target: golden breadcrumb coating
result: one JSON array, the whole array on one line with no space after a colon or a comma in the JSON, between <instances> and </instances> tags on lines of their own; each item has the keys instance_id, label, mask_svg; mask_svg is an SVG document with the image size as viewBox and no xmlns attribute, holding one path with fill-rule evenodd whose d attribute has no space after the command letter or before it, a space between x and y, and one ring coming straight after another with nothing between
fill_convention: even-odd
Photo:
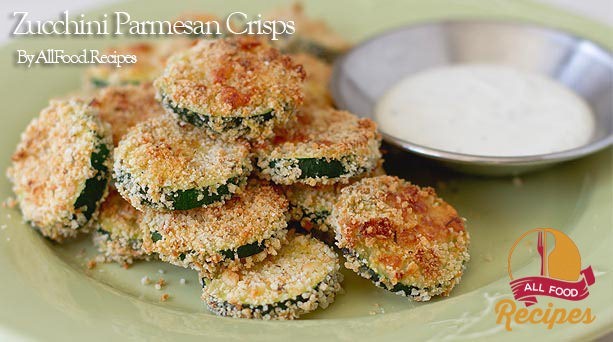
<instances>
[{"instance_id":1,"label":"golden breadcrumb coating","mask_svg":"<svg viewBox=\"0 0 613 342\"><path fill-rule=\"evenodd\" d=\"M211 311L219 315L240 318L273 319L295 319L301 315L315 310L319 307L325 308L334 301L335 294L341 290L340 284L342 280L338 258L332 248L308 236L290 234L289 242L276 255L272 255L249 269L224 269L212 279L204 279L203 293L202 297Z\"/></svg>"},{"instance_id":2,"label":"golden breadcrumb coating","mask_svg":"<svg viewBox=\"0 0 613 342\"><path fill-rule=\"evenodd\" d=\"M234 135L244 134L253 139L271 135L273 127L283 124L290 118L294 109L302 103L302 82L305 76L302 67L293 63L290 57L285 56L261 40L249 37L235 37L213 40L201 40L197 45L182 53L174 55L170 60L162 76L155 81L160 99L170 112L187 111L205 121L208 127L217 133L224 133L229 118L237 120L262 115L272 111L272 119L261 122L262 129L258 130L254 122L248 132L235 132Z\"/></svg>"},{"instance_id":3,"label":"golden breadcrumb coating","mask_svg":"<svg viewBox=\"0 0 613 342\"><path fill-rule=\"evenodd\" d=\"M277 46L284 51L293 52L304 51L313 53L311 45L316 45L329 50L334 51L339 54L351 48L351 44L331 28L325 20L311 18L305 13L303 5L297 2L290 6L279 8L265 15L264 18L271 19L288 21L290 20L294 21L296 32L292 35L288 35L283 39L273 42Z\"/></svg>"},{"instance_id":4,"label":"golden breadcrumb coating","mask_svg":"<svg viewBox=\"0 0 613 342\"><path fill-rule=\"evenodd\" d=\"M209 138L202 130L188 125L181 126L168 116L160 116L138 124L132 128L120 142L115 151L114 176L117 180L116 185L120 194L139 210L143 210L145 206L173 209L173 194L179 191L208 188L215 193L220 186L227 185L230 193L236 193L244 182L230 183L231 178L246 179L252 168L249 156L249 145L240 141L230 143Z\"/></svg>"},{"instance_id":5,"label":"golden breadcrumb coating","mask_svg":"<svg viewBox=\"0 0 613 342\"><path fill-rule=\"evenodd\" d=\"M298 113L296 121L291 123L285 128L277 128L275 137L267 141L255 143L254 147L261 178L270 179L275 183L287 185L299 182L314 186L318 184L328 184L340 181L347 183L349 178L373 170L381 157L379 149L381 142L381 136L377 131L376 125L372 120L365 118L358 118L349 112L326 108L303 107ZM341 161L345 173L337 178L320 177L316 178L303 178L301 169L296 165L296 160L310 158Z\"/></svg>"},{"instance_id":6,"label":"golden breadcrumb coating","mask_svg":"<svg viewBox=\"0 0 613 342\"><path fill-rule=\"evenodd\" d=\"M309 106L322 107L328 107L333 106L333 102L332 97L328 89L328 85L331 77L332 69L330 65L311 55L304 53L290 54L295 63L302 65L306 73L303 90L304 90L304 104Z\"/></svg>"},{"instance_id":7,"label":"golden breadcrumb coating","mask_svg":"<svg viewBox=\"0 0 613 342\"><path fill-rule=\"evenodd\" d=\"M288 201L279 190L263 182L251 180L243 192L226 201L223 206L196 209L184 211L161 212L150 209L144 211L142 226L144 233L144 249L150 253L154 252L159 254L161 260L211 274L221 262L239 259L239 255L234 253L239 247L251 244L260 244L261 252L240 261L249 265L264 258L268 254L274 254L285 240L287 220ZM230 258L228 252L233 254Z\"/></svg>"},{"instance_id":8,"label":"golden breadcrumb coating","mask_svg":"<svg viewBox=\"0 0 613 342\"><path fill-rule=\"evenodd\" d=\"M149 255L142 249L142 245L143 235L139 225L141 213L133 207L118 194L116 190L110 190L109 195L100 207L99 216L93 238L95 244L106 259L117 262L121 264L132 264L134 260L145 259L149 259Z\"/></svg>"},{"instance_id":9,"label":"golden breadcrumb coating","mask_svg":"<svg viewBox=\"0 0 613 342\"><path fill-rule=\"evenodd\" d=\"M145 121L150 118L159 116L164 114L164 108L155 100L155 91L153 86L149 83L136 86L132 85L120 86L109 86L98 91L90 105L98 110L102 121L111 125L114 145L116 146L130 128L140 122Z\"/></svg>"},{"instance_id":10,"label":"golden breadcrumb coating","mask_svg":"<svg viewBox=\"0 0 613 342\"><path fill-rule=\"evenodd\" d=\"M283 187L284 192L290 203L290 211L291 219L299 223L302 228L309 232L314 229L323 232L328 232L330 227L329 220L329 216L333 209L334 204L342 189L349 185L354 183L365 177L371 177L381 175L386 175L382 165L384 161L381 159L376 167L373 171L351 179L348 184L342 183L329 184L312 186L299 183ZM332 231L332 236L331 240L334 240Z\"/></svg>"},{"instance_id":11,"label":"golden breadcrumb coating","mask_svg":"<svg viewBox=\"0 0 613 342\"><path fill-rule=\"evenodd\" d=\"M464 221L458 214L454 208L438 197L432 188L421 188L394 176L380 176L364 179L343 189L334 207L331 221L336 230L337 245L345 251L348 256L346 266L362 275L391 290L398 284L410 286L412 293L404 293L418 300L429 300L431 296L442 294L446 296L459 281L469 257L468 250L469 236L464 227ZM376 277L367 270L360 266L365 266L376 273Z\"/></svg>"},{"instance_id":12,"label":"golden breadcrumb coating","mask_svg":"<svg viewBox=\"0 0 613 342\"><path fill-rule=\"evenodd\" d=\"M11 182L25 220L38 229L45 236L57 241L76 236L78 230L86 225L90 219L86 213L90 212L95 215L95 208L75 208L77 200L84 190L87 180L96 178L103 182L98 203L104 196L108 178L108 171L101 171L92 166L92 156L105 148L104 158L99 162L110 171L110 129L99 120L97 112L86 103L78 99L61 100L52 100L47 108L43 109L38 118L33 120L22 134L20 143L12 156L12 165L7 171L7 175Z\"/></svg>"}]
</instances>

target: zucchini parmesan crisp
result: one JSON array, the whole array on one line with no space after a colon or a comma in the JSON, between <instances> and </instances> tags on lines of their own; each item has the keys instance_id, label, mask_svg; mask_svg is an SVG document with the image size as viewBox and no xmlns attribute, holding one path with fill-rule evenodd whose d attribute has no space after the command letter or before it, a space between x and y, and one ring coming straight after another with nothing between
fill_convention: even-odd
<instances>
[{"instance_id":1,"label":"zucchini parmesan crisp","mask_svg":"<svg viewBox=\"0 0 613 342\"><path fill-rule=\"evenodd\" d=\"M319 184L329 184L339 182L347 183L350 178L372 171L376 167L381 156L379 149L381 142L381 136L376 129L376 125L372 120L364 118L358 118L348 112L327 108L303 107L297 114L297 119L286 127L278 129L274 138L267 141L255 144L255 152L257 159L257 167L262 178L269 179L276 183L287 185L295 183L303 183L313 186Z\"/></svg>"},{"instance_id":2,"label":"zucchini parmesan crisp","mask_svg":"<svg viewBox=\"0 0 613 342\"><path fill-rule=\"evenodd\" d=\"M241 141L225 142L209 138L202 130L189 126L181 126L170 117L162 116L141 123L132 128L120 142L115 151L114 174L117 189L121 195L139 210L149 207L170 210L185 210L222 203L243 187L252 168L247 144Z\"/></svg>"},{"instance_id":3,"label":"zucchini parmesan crisp","mask_svg":"<svg viewBox=\"0 0 613 342\"><path fill-rule=\"evenodd\" d=\"M106 193L111 165L111 153L112 147L109 128L99 120L97 111L81 100L75 99L54 100L28 125L12 158L12 165L7 172L25 220L47 237L60 242L67 238L76 236L78 231L87 226L90 221L97 213L98 206Z\"/></svg>"},{"instance_id":4,"label":"zucchini parmesan crisp","mask_svg":"<svg viewBox=\"0 0 613 342\"><path fill-rule=\"evenodd\" d=\"M121 264L132 264L134 260L149 259L149 255L142 249L143 238L139 223L141 213L133 207L114 190L110 190L109 195L102 204L99 210L99 217L93 235L93 239L94 243L107 260L114 261Z\"/></svg>"},{"instance_id":5,"label":"zucchini parmesan crisp","mask_svg":"<svg viewBox=\"0 0 613 342\"><path fill-rule=\"evenodd\" d=\"M272 135L273 128L285 124L293 115L294 111L302 102L302 84L305 74L302 66L294 64L290 57L284 55L261 40L245 37L211 40L203 40L189 50L173 55L170 59L162 76L155 81L159 98L165 108L181 122L204 128L215 135L221 135L227 138L234 138L240 136L255 140Z\"/></svg>"},{"instance_id":6,"label":"zucchini parmesan crisp","mask_svg":"<svg viewBox=\"0 0 613 342\"><path fill-rule=\"evenodd\" d=\"M287 222L288 201L279 190L260 181L252 180L244 191L230 199L222 206L181 211L162 212L151 209L145 210L142 222L144 233L144 249L150 253L158 253L161 260L183 267L188 267L209 274L213 274L219 265L238 264L248 267L261 260L268 254L275 254L285 241Z\"/></svg>"},{"instance_id":7,"label":"zucchini parmesan crisp","mask_svg":"<svg viewBox=\"0 0 613 342\"><path fill-rule=\"evenodd\" d=\"M111 86L101 89L94 96L94 100L89 104L93 107L99 110L99 114L102 121L108 123L111 127L114 146L116 146L130 128L138 123L153 117L161 116L164 112L163 108L155 99L155 91L150 83L146 83L138 86L131 85L121 86Z\"/></svg>"},{"instance_id":8,"label":"zucchini parmesan crisp","mask_svg":"<svg viewBox=\"0 0 613 342\"><path fill-rule=\"evenodd\" d=\"M337 244L343 251L346 258L345 266L372 281L377 285L397 294L407 296L417 301L428 301L434 295L447 295L460 280L469 257L468 250L469 236L464 227L464 221L458 214L454 208L438 197L432 188L421 188L401 179L391 176L379 176L372 178L366 178L343 189L333 209L331 220L336 232Z\"/></svg>"},{"instance_id":9,"label":"zucchini parmesan crisp","mask_svg":"<svg viewBox=\"0 0 613 342\"><path fill-rule=\"evenodd\" d=\"M308 236L290 234L289 241L276 255L271 255L250 269L237 269L226 268L212 278L203 277L203 299L212 312L222 316L263 319L295 319L301 315L315 310L319 307L325 308L334 301L335 296L341 289L340 283L343 278L339 271L340 267L337 255L328 245Z\"/></svg>"}]
</instances>

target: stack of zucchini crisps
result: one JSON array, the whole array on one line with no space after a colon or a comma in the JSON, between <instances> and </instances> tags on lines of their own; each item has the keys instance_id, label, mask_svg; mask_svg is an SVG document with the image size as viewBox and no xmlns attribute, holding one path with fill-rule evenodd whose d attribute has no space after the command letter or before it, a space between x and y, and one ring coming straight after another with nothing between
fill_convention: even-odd
<instances>
[{"instance_id":1,"label":"stack of zucchini crisps","mask_svg":"<svg viewBox=\"0 0 613 342\"><path fill-rule=\"evenodd\" d=\"M93 230L93 241L107 260L126 264L153 258L198 271L204 288L202 297L210 311L223 316L266 319L290 319L330 304L341 289L342 274L335 244L346 260L345 266L393 293L424 301L435 295L447 295L460 279L469 256L467 252L469 237L464 228L464 220L429 188L422 189L396 177L384 175L380 150L381 138L373 121L334 108L328 92L329 60L342 51L334 50L340 38L320 23L310 23L297 6L283 13L297 20L298 34L273 46L268 41L244 36L229 36L219 39L190 39L123 47L138 54L139 64L115 69L100 65L87 71L86 83L94 95L53 100L25 130L7 172L25 220L51 240L59 242Z\"/></svg>"}]
</instances>

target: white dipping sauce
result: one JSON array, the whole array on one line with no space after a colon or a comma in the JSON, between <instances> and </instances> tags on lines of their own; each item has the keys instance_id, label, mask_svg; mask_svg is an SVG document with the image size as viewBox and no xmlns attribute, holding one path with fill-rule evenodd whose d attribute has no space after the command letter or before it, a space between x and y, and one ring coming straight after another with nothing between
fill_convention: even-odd
<instances>
[{"instance_id":1,"label":"white dipping sauce","mask_svg":"<svg viewBox=\"0 0 613 342\"><path fill-rule=\"evenodd\" d=\"M561 84L542 75L499 65L461 65L432 69L409 76L401 81L382 97L376 107L376 119L382 131L390 135L419 145L442 150L467 154L489 156L522 156L543 154L571 149L583 145L589 141L594 131L594 118L588 105L577 95Z\"/></svg>"}]
</instances>

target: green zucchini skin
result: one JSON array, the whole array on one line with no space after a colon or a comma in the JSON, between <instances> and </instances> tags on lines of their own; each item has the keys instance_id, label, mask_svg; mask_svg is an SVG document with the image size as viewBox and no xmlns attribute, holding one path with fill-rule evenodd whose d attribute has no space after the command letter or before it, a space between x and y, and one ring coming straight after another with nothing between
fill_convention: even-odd
<instances>
[{"instance_id":1,"label":"green zucchini skin","mask_svg":"<svg viewBox=\"0 0 613 342\"><path fill-rule=\"evenodd\" d=\"M293 227L297 233L305 235L309 235L318 240L323 242L327 245L331 247L335 247L335 237L334 232L331 228L327 231L322 231L316 228L313 228L309 230L305 229L297 221Z\"/></svg>"},{"instance_id":2,"label":"green zucchini skin","mask_svg":"<svg viewBox=\"0 0 613 342\"><path fill-rule=\"evenodd\" d=\"M271 160L268 164L269 169L280 169L279 164L284 165L287 160L291 161L294 166L300 169L301 173L298 179L321 178L337 178L349 174L341 161L337 159L315 158L299 158L295 159L279 159Z\"/></svg>"},{"instance_id":3,"label":"green zucchini skin","mask_svg":"<svg viewBox=\"0 0 613 342\"><path fill-rule=\"evenodd\" d=\"M162 235L158 232L156 231L152 232L151 233L151 237L153 242L156 242L163 239Z\"/></svg>"},{"instance_id":4,"label":"green zucchini skin","mask_svg":"<svg viewBox=\"0 0 613 342\"><path fill-rule=\"evenodd\" d=\"M314 56L328 63L333 63L338 57L342 55L341 51L330 48L318 43L311 40L299 37L296 37L287 47L283 49L283 52L288 53L298 53L303 52Z\"/></svg>"},{"instance_id":5,"label":"green zucchini skin","mask_svg":"<svg viewBox=\"0 0 613 342\"><path fill-rule=\"evenodd\" d=\"M111 235L110 232L105 230L101 228L97 228L96 232L107 237L107 239L111 239Z\"/></svg>"},{"instance_id":6,"label":"green zucchini skin","mask_svg":"<svg viewBox=\"0 0 613 342\"><path fill-rule=\"evenodd\" d=\"M174 210L187 210L208 205L225 200L229 196L231 196L228 184L239 185L241 182L239 178L231 178L226 184L220 185L217 189L216 193L213 193L210 188L200 189L178 190L172 195L172 199Z\"/></svg>"},{"instance_id":7,"label":"green zucchini skin","mask_svg":"<svg viewBox=\"0 0 613 342\"><path fill-rule=\"evenodd\" d=\"M266 247L265 240L259 242L255 242L251 243L241 246L234 250L223 250L219 252L222 255L227 259L238 259L248 257L259 253L263 251Z\"/></svg>"},{"instance_id":8,"label":"green zucchini skin","mask_svg":"<svg viewBox=\"0 0 613 342\"><path fill-rule=\"evenodd\" d=\"M234 260L244 258L260 253L266 249L266 238L265 240L253 242L239 247L233 250L229 249L217 252L222 255L226 259L230 260ZM162 236L159 232L155 231L151 233L152 242L156 242L162 239ZM185 258L187 253L191 254L194 251L187 251L179 255L180 260L183 261Z\"/></svg>"},{"instance_id":9,"label":"green zucchini skin","mask_svg":"<svg viewBox=\"0 0 613 342\"><path fill-rule=\"evenodd\" d=\"M325 279L312 288L304 292L309 294L307 296L299 295L293 298L281 301L259 305L244 304L238 305L232 304L226 301L219 301L210 297L206 303L209 310L218 315L223 316L234 316L231 313L241 312L242 310L247 309L254 313L256 317L260 318L268 316L272 319L276 319L280 316L284 316L289 314L296 317L301 314L299 305L313 300L313 296L317 298L316 300L324 300L329 294L340 290L340 281L342 281L342 276L334 274L328 274ZM201 278L200 281L203 289L207 286L208 278Z\"/></svg>"},{"instance_id":10,"label":"green zucchini skin","mask_svg":"<svg viewBox=\"0 0 613 342\"><path fill-rule=\"evenodd\" d=\"M95 232L100 235L105 236L108 241L112 241L111 233L101 228L97 228ZM129 239L128 238L127 243L132 244L138 243L140 241L141 245L142 243L142 239Z\"/></svg>"},{"instance_id":11,"label":"green zucchini skin","mask_svg":"<svg viewBox=\"0 0 613 342\"><path fill-rule=\"evenodd\" d=\"M109 86L109 85L108 81L102 79L96 78L92 78L91 77L90 82L95 88L103 88Z\"/></svg>"},{"instance_id":12,"label":"green zucchini skin","mask_svg":"<svg viewBox=\"0 0 613 342\"><path fill-rule=\"evenodd\" d=\"M282 301L272 303L264 305L258 305L242 304L240 308L248 308L253 311L257 311L263 315L269 314L277 309L286 310L295 305L299 303L303 303L308 301L308 297L304 298L300 295L294 298ZM222 302L221 305L231 310L236 310L237 306L234 305L227 302ZM202 288L206 288L207 278L201 278L201 282ZM320 286L323 282L313 288L313 291L318 291Z\"/></svg>"},{"instance_id":13,"label":"green zucchini skin","mask_svg":"<svg viewBox=\"0 0 613 342\"><path fill-rule=\"evenodd\" d=\"M94 213L97 209L109 183L109 169L106 163L110 155L110 148L106 143L102 142L97 145L96 151L91 156L91 166L96 170L96 174L92 177L86 180L84 189L83 190L75 202L74 207L76 209L85 208L85 210L81 212L85 217L88 222L91 219Z\"/></svg>"},{"instance_id":14,"label":"green zucchini skin","mask_svg":"<svg viewBox=\"0 0 613 342\"><path fill-rule=\"evenodd\" d=\"M147 188L139 185L138 193L142 195L140 199L141 205L146 205L156 209L177 210L187 210L207 206L216 203L224 201L232 196L232 194L229 189L230 184L241 186L246 183L247 176L239 176L228 179L226 183L221 185L217 186L215 191L211 190L212 187L207 187L200 189L191 189L170 191L165 193L172 206L167 206L161 203L153 203L146 198L147 192ZM117 173L117 182L127 187L132 183L132 177L128 172Z\"/></svg>"},{"instance_id":15,"label":"green zucchini skin","mask_svg":"<svg viewBox=\"0 0 613 342\"><path fill-rule=\"evenodd\" d=\"M300 179L311 178L319 178L323 177L330 178L336 178L348 173L347 172L340 160L328 160L320 158L302 158L298 160L298 166L302 171Z\"/></svg>"},{"instance_id":16,"label":"green zucchini skin","mask_svg":"<svg viewBox=\"0 0 613 342\"><path fill-rule=\"evenodd\" d=\"M197 113L188 109L179 107L172 103L166 96L162 95L162 105L177 116L179 120L188 123L197 127L206 127L217 133L222 134L233 129L240 129L243 125L246 130L245 121L250 121L259 124L263 124L271 120L275 117L275 113L271 110L261 114L257 114L247 117L217 117L205 114ZM223 129L217 130L214 125L210 124L214 120L221 120Z\"/></svg>"},{"instance_id":17,"label":"green zucchini skin","mask_svg":"<svg viewBox=\"0 0 613 342\"><path fill-rule=\"evenodd\" d=\"M358 256L353 252L347 249L342 249L343 255L347 258L352 258L358 260L360 263L358 273L371 281L376 286L391 292L395 294L405 296L414 299L421 297L421 293L435 292L436 289L441 289L444 285L438 284L435 289L432 289L397 283L392 286L390 286L383 281L381 276L374 270L367 266L365 261Z\"/></svg>"}]
</instances>

